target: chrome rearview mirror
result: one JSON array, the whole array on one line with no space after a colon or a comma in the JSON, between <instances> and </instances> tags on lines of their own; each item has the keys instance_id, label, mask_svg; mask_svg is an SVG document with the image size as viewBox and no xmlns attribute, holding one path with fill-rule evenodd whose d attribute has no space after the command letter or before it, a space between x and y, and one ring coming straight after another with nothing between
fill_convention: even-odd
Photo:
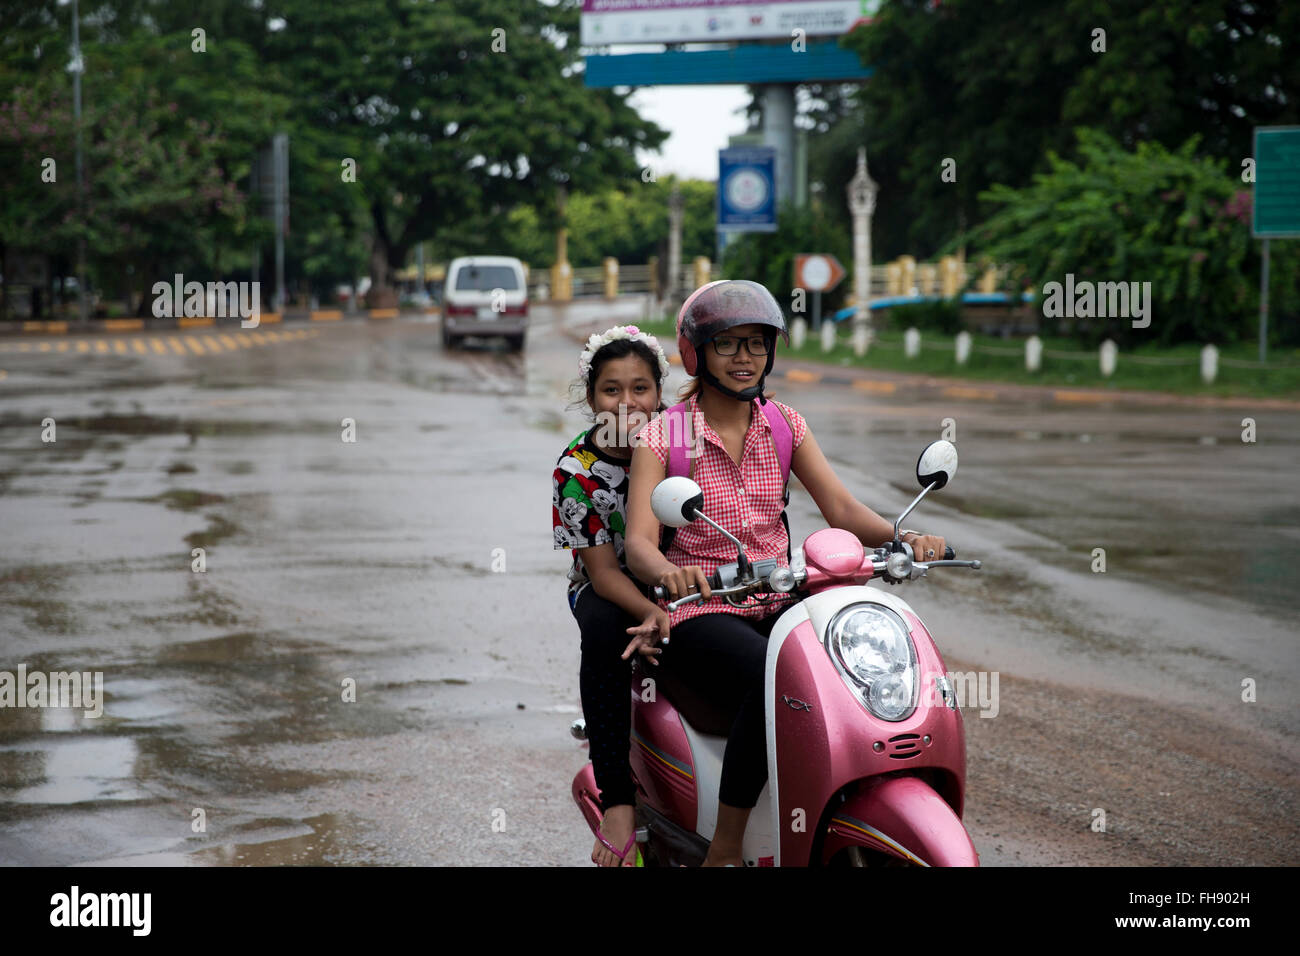
<instances>
[{"instance_id":1,"label":"chrome rearview mirror","mask_svg":"<svg viewBox=\"0 0 1300 956\"><path fill-rule=\"evenodd\" d=\"M652 509L657 519L661 524L676 528L683 527L696 519L698 510L702 506L704 499L703 492L696 482L685 476L674 476L661 481L652 491L651 499Z\"/></svg>"},{"instance_id":2,"label":"chrome rearview mirror","mask_svg":"<svg viewBox=\"0 0 1300 956\"><path fill-rule=\"evenodd\" d=\"M957 472L958 458L957 451L953 443L946 440L938 440L930 444L924 449L917 462L916 477L922 489L927 489L933 483L935 490L943 488Z\"/></svg>"}]
</instances>

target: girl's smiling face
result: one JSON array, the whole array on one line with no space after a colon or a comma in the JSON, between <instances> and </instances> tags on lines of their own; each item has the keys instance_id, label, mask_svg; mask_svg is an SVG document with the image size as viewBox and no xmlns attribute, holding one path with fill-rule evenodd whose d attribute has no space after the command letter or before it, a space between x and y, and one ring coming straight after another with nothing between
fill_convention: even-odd
<instances>
[{"instance_id":1,"label":"girl's smiling face","mask_svg":"<svg viewBox=\"0 0 1300 956\"><path fill-rule=\"evenodd\" d=\"M652 370L641 355L633 353L622 357L609 359L601 364L589 401L596 418L595 441L600 447L608 449L625 449L631 436L652 418L660 404L660 391Z\"/></svg>"},{"instance_id":2,"label":"girl's smiling face","mask_svg":"<svg viewBox=\"0 0 1300 956\"><path fill-rule=\"evenodd\" d=\"M752 338L764 338L768 340L768 349L772 346L769 326L754 324L731 327L718 334L714 339L731 339L733 347L739 345L734 355L719 355L712 340L703 347L703 356L708 368L722 384L736 391L742 391L758 384L767 363L767 355L751 355L746 343Z\"/></svg>"}]
</instances>

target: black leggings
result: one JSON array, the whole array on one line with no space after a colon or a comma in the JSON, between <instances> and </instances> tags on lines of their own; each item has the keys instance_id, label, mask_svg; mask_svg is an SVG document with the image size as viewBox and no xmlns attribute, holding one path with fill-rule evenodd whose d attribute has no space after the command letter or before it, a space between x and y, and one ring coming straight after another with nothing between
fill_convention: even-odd
<instances>
[{"instance_id":1,"label":"black leggings","mask_svg":"<svg viewBox=\"0 0 1300 956\"><path fill-rule=\"evenodd\" d=\"M588 584L580 593L573 611L581 632L580 691L593 768L603 810L622 804L635 804L635 796L629 761L631 722L630 671L631 661L619 657L632 639L626 629L640 623L620 607L595 593L594 587Z\"/></svg>"},{"instance_id":2,"label":"black leggings","mask_svg":"<svg viewBox=\"0 0 1300 956\"><path fill-rule=\"evenodd\" d=\"M737 808L753 808L767 779L767 758L764 695L765 663L768 637L783 608L769 617L757 620L726 613L707 614L687 620L675 626L659 660L694 689L714 699L735 716L724 754L719 794L720 803Z\"/></svg>"}]
</instances>

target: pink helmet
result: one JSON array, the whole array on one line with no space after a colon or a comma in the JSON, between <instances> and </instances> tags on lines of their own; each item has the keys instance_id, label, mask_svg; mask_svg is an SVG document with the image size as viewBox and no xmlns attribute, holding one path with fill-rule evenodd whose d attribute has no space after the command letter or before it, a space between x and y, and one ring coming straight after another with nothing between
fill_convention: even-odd
<instances>
[{"instance_id":1,"label":"pink helmet","mask_svg":"<svg viewBox=\"0 0 1300 956\"><path fill-rule=\"evenodd\" d=\"M716 280L702 286L693 292L682 305L676 324L678 347L684 369L690 375L696 375L699 365L697 350L724 330L737 326L751 324L765 325L774 328L788 344L788 333L785 319L777 302L765 286L750 280ZM775 355L774 348L768 352L765 375L771 372Z\"/></svg>"}]
</instances>

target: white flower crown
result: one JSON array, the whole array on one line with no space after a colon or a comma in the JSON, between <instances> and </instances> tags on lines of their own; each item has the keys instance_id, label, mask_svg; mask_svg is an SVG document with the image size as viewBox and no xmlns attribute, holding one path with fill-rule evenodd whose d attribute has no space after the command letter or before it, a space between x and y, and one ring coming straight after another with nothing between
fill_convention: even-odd
<instances>
[{"instance_id":1,"label":"white flower crown","mask_svg":"<svg viewBox=\"0 0 1300 956\"><path fill-rule=\"evenodd\" d=\"M641 342L648 346L657 356L661 380L666 377L670 368L668 360L655 336L642 332L635 325L615 326L601 334L592 334L587 341L585 348L579 359L579 368L581 379L586 382L590 373L592 360L599 350L612 342L624 339Z\"/></svg>"}]
</instances>

